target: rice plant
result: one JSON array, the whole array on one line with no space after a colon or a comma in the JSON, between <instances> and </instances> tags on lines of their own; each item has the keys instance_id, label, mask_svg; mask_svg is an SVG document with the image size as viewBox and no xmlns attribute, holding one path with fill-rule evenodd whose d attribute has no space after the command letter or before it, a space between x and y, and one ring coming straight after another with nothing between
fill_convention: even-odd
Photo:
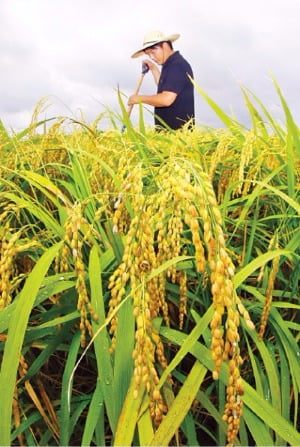
<instances>
[{"instance_id":1,"label":"rice plant","mask_svg":"<svg viewBox=\"0 0 300 447\"><path fill-rule=\"evenodd\" d=\"M112 131L98 131L101 117L91 124L61 117L40 123L37 109L30 127L17 135L10 135L1 124L0 245L0 345L1 359L0 382L0 445L271 445L299 445L299 277L299 215L299 132L278 85L274 81L286 118L286 127L279 126L258 99L244 88L243 93L252 121L252 129L246 129L223 112L199 86L194 85L224 122L223 129L200 128L158 134L145 126L141 112L138 130L128 119L120 96L120 117L111 113ZM119 118L126 126L126 132L120 132Z\"/></svg>"}]
</instances>

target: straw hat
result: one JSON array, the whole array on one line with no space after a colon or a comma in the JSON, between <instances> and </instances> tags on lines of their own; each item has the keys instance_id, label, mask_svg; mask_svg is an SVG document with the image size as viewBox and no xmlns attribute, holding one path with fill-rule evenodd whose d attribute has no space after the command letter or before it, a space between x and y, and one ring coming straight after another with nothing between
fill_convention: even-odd
<instances>
[{"instance_id":1,"label":"straw hat","mask_svg":"<svg viewBox=\"0 0 300 447\"><path fill-rule=\"evenodd\" d=\"M172 42L176 40L180 37L180 34L177 34L165 35L160 31L153 31L145 35L142 48L137 51L130 57L135 58L136 58L142 55L145 49L162 42L170 41Z\"/></svg>"}]
</instances>

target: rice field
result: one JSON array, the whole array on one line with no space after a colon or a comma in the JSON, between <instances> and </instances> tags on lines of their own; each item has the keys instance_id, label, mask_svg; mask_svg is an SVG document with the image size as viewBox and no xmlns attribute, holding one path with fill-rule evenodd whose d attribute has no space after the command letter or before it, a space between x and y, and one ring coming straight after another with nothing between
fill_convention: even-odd
<instances>
[{"instance_id":1,"label":"rice field","mask_svg":"<svg viewBox=\"0 0 300 447\"><path fill-rule=\"evenodd\" d=\"M42 103L38 104L30 126L19 133L10 132L0 123L1 164L0 205L0 444L4 446L75 446L166 446L170 445L259 446L300 445L299 426L300 351L299 347L300 269L300 133L278 84L274 82L285 118L285 124L277 123L257 97L242 90L253 126L246 128L224 113L199 86L194 86L224 123L223 127L157 133L145 125L141 108L138 126L131 124L120 95L120 114L108 111L112 128L101 132L101 116L92 123L62 117L38 121Z\"/></svg>"}]
</instances>

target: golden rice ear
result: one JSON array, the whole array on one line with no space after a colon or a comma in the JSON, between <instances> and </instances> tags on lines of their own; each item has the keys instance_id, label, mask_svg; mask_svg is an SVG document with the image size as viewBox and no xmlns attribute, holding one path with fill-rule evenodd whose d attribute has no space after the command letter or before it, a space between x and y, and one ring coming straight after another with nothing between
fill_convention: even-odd
<instances>
[{"instance_id":1,"label":"golden rice ear","mask_svg":"<svg viewBox=\"0 0 300 447\"><path fill-rule=\"evenodd\" d=\"M264 308L261 317L261 321L259 331L259 338L262 339L264 335L266 329L268 317L270 312L273 298L273 295L274 285L279 268L279 266L280 256L276 256L272 261L272 265L268 280Z\"/></svg>"},{"instance_id":2,"label":"golden rice ear","mask_svg":"<svg viewBox=\"0 0 300 447\"><path fill-rule=\"evenodd\" d=\"M86 344L86 337L87 333L92 338L92 326L90 320L98 321L98 316L90 302L89 295L85 280L86 270L83 258L82 248L83 244L83 237L80 231L83 225L89 226L88 225L83 215L83 207L80 202L76 202L73 206L68 208L67 211L68 216L65 222L64 227L65 232L64 241L61 252L56 259L56 268L57 272L64 272L68 271L70 267L74 269L74 273L77 279L75 285L78 295L77 308L80 313L80 321L79 325L81 333L81 344L83 348ZM72 260L73 266L70 266L67 261L68 259Z\"/></svg>"},{"instance_id":3,"label":"golden rice ear","mask_svg":"<svg viewBox=\"0 0 300 447\"><path fill-rule=\"evenodd\" d=\"M4 309L7 306L11 303L11 278L13 275L14 269L14 265L15 257L18 251L17 244L19 238L21 233L20 231L15 232L12 234L10 234L10 228L8 223L6 223L3 228L1 244L0 259L0 279L1 283L0 292L0 310Z\"/></svg>"}]
</instances>

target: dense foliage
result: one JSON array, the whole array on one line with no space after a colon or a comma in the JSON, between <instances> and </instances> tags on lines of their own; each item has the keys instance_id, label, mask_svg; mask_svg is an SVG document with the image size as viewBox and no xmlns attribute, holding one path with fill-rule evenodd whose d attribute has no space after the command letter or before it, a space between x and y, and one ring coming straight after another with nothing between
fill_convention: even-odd
<instances>
[{"instance_id":1,"label":"dense foliage","mask_svg":"<svg viewBox=\"0 0 300 447\"><path fill-rule=\"evenodd\" d=\"M138 130L131 125L120 97L121 119L127 129L121 133L118 118L111 113L112 130L99 131L99 120L92 124L61 118L39 124L35 118L27 130L13 136L1 125L0 242L0 357L0 445L220 445L300 445L299 425L300 352L299 348L300 210L300 134L279 88L275 83L286 118L286 127L279 126L256 97L261 113L244 90L252 124L252 129L246 129L228 116L197 86L198 90L214 109L224 124L224 128L187 130L157 133L145 127L141 110Z\"/></svg>"}]
</instances>

